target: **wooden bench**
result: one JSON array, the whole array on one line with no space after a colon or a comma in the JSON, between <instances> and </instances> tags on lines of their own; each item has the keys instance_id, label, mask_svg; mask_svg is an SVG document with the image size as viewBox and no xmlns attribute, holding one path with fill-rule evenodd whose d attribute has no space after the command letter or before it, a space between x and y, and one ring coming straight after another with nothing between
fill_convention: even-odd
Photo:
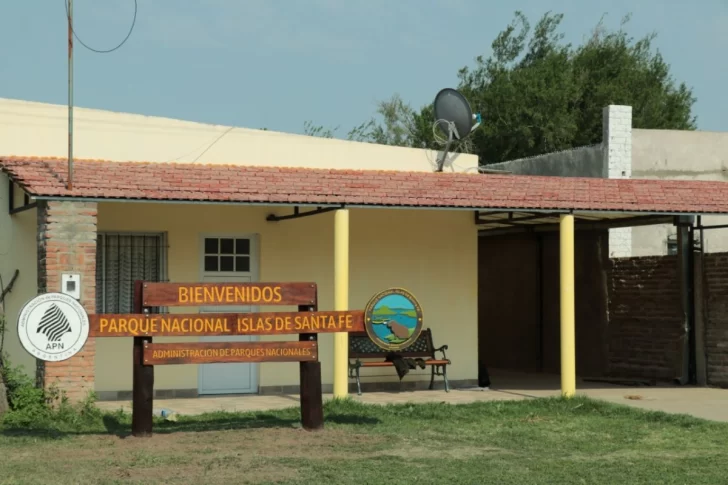
<instances>
[{"instance_id":1,"label":"wooden bench","mask_svg":"<svg viewBox=\"0 0 728 485\"><path fill-rule=\"evenodd\" d=\"M431 329L423 329L416 341L404 349L397 351L390 351L382 349L372 342L366 332L357 332L349 333L349 359L355 359L349 362L349 378L356 378L358 395L361 395L360 369L368 367L394 367L394 363L387 360L364 362L360 359L381 358L387 358L391 353L406 358L422 359L423 363L431 368L431 378L429 389L433 389L435 376L443 376L446 392L449 392L449 384L447 376L447 366L452 363L446 356L447 344L438 348L434 348ZM437 359L435 353L442 352L442 359Z\"/></svg>"}]
</instances>

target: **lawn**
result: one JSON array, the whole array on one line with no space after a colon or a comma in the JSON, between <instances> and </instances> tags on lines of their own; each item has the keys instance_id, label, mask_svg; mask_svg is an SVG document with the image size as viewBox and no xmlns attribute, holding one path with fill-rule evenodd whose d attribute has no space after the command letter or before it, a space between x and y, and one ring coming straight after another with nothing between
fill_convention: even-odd
<instances>
[{"instance_id":1,"label":"lawn","mask_svg":"<svg viewBox=\"0 0 728 485\"><path fill-rule=\"evenodd\" d=\"M153 438L139 439L128 436L129 415L92 413L84 419L54 421L22 429L6 422L0 426L0 484L172 483L177 484L241 484L245 483L326 484L561 484L578 483L601 484L713 484L728 483L728 424L639 410L580 398L571 400L551 399L505 402L484 402L461 405L438 404L373 406L347 401L326 403L326 430L314 433L300 430L298 409L261 413L220 413L181 418L176 422L157 422Z\"/></svg>"}]
</instances>

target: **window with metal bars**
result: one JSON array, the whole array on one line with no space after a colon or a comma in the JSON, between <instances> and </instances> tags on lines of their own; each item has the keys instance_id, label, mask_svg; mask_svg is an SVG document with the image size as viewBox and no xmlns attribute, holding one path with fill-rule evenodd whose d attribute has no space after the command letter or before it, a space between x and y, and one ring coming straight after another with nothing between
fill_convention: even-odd
<instances>
[{"instance_id":1,"label":"window with metal bars","mask_svg":"<svg viewBox=\"0 0 728 485\"><path fill-rule=\"evenodd\" d=\"M164 234L158 233L109 233L99 232L97 240L96 276L96 293L97 313L133 313L134 280L155 281L164 281L166 277L166 239ZM151 311L157 313L160 309L155 308Z\"/></svg>"},{"instance_id":2,"label":"window with metal bars","mask_svg":"<svg viewBox=\"0 0 728 485\"><path fill-rule=\"evenodd\" d=\"M678 247L677 234L669 234L666 239L667 251L668 255L678 255ZM701 241L699 232L693 232L693 250L699 252L701 249Z\"/></svg>"}]
</instances>

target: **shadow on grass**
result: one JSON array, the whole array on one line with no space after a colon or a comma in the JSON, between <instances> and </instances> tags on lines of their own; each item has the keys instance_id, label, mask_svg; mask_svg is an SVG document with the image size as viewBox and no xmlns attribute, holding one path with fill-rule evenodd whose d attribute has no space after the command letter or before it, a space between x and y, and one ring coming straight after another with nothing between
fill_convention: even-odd
<instances>
[{"instance_id":1,"label":"shadow on grass","mask_svg":"<svg viewBox=\"0 0 728 485\"><path fill-rule=\"evenodd\" d=\"M584 422L604 423L604 419L618 420L631 426L674 427L691 429L719 427L728 429L725 423L714 423L689 416L637 409L626 406L578 396L570 399L557 397L528 400L479 402L463 404L429 403L412 403L384 405L369 405L350 400L329 401L324 403L324 426L338 426L365 429L407 430L431 425L436 427L443 422L450 426L482 427L486 429L504 425L520 426L524 419L537 421L544 417L546 423L565 423L579 418ZM14 437L21 441L28 438L59 439L71 436L94 435L128 437L131 431L131 415L120 411L103 413L97 409L79 413L33 415L10 412L0 425L0 447ZM264 429L300 429L300 407L291 407L283 410L248 412L216 412L192 416L180 415L177 421L167 421L161 418L154 418L153 434L160 435L179 433L199 433L229 430Z\"/></svg>"},{"instance_id":2,"label":"shadow on grass","mask_svg":"<svg viewBox=\"0 0 728 485\"><path fill-rule=\"evenodd\" d=\"M301 420L297 408L295 412L288 410L272 413L235 413L219 412L193 416L180 416L176 422L155 418L153 426L153 434L191 433L230 430L263 429L294 429L301 428ZM113 435L123 438L131 436L131 415L116 412L101 414L92 420L82 423L49 422L45 424L37 423L27 426L6 426L0 429L0 437L60 439L72 436ZM324 427L328 424L363 425L376 425L382 421L374 417L348 413L330 412L325 414Z\"/></svg>"}]
</instances>

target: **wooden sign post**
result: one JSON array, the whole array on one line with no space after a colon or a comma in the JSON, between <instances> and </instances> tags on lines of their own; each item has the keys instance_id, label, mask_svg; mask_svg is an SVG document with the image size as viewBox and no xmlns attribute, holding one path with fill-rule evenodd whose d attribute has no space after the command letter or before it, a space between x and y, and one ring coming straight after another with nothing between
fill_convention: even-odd
<instances>
[{"instance_id":1,"label":"wooden sign post","mask_svg":"<svg viewBox=\"0 0 728 485\"><path fill-rule=\"evenodd\" d=\"M156 283L135 281L134 314L105 314L89 315L89 337L133 337L133 381L132 436L152 436L154 365L249 362L300 362L300 392L302 425L304 429L315 430L323 427L321 368L319 360L318 333L349 332L360 332L364 330L364 311L317 311L317 288L315 283ZM224 305L258 305L298 306L298 312L225 313L186 313L152 314L148 311L152 307L173 306L219 306ZM153 343L153 336L283 335L299 334L299 341L240 342Z\"/></svg>"}]
</instances>

